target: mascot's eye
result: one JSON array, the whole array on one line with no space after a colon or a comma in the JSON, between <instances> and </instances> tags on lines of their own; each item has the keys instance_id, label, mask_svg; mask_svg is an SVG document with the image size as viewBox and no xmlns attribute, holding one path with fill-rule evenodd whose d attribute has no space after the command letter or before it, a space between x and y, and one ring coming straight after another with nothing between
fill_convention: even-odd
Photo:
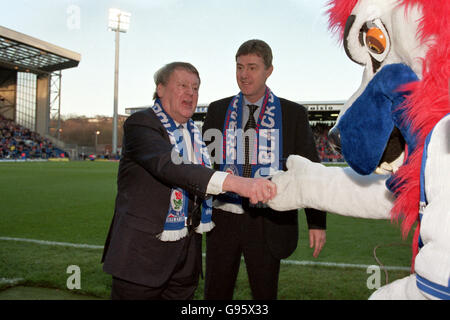
<instances>
[{"instance_id":1,"label":"mascot's eye","mask_svg":"<svg viewBox=\"0 0 450 320\"><path fill-rule=\"evenodd\" d=\"M371 59L374 72L380 67L380 65L385 59L388 55L390 50L390 41L389 34L386 28L380 19L376 19L374 20L365 22L362 26L359 35L359 39L361 46L365 48Z\"/></svg>"},{"instance_id":2,"label":"mascot's eye","mask_svg":"<svg viewBox=\"0 0 450 320\"><path fill-rule=\"evenodd\" d=\"M386 47L387 44L385 35L384 35L383 31L376 27L372 27L367 31L366 36L366 44L371 52L377 54L381 54L385 51Z\"/></svg>"}]
</instances>

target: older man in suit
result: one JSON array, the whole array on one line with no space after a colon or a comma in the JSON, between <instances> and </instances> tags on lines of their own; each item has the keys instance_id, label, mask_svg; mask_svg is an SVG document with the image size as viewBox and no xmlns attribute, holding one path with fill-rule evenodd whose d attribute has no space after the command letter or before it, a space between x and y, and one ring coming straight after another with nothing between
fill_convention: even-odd
<instances>
[{"instance_id":1,"label":"older man in suit","mask_svg":"<svg viewBox=\"0 0 450 320\"><path fill-rule=\"evenodd\" d=\"M156 92L154 106L130 116L124 124L124 144L118 172L118 189L113 220L108 234L102 259L104 271L113 275L111 299L191 299L196 289L201 268L201 232L211 230L211 201L205 200L208 195L231 191L248 198L254 203L271 199L276 193L276 185L263 179L244 179L212 170L207 155L206 147L202 141L200 133L191 118L197 104L200 78L197 70L190 63L174 62L163 67L155 75Z\"/></svg>"},{"instance_id":2,"label":"older man in suit","mask_svg":"<svg viewBox=\"0 0 450 320\"><path fill-rule=\"evenodd\" d=\"M319 161L312 132L308 122L307 113L304 107L296 103L275 96L266 85L266 81L273 71L271 48L262 40L250 40L241 45L236 55L236 79L241 92L236 96L226 98L210 104L203 128L205 134L211 129L220 130L223 134L223 152L216 150L223 154L220 163L215 164L216 168L245 177L268 176L274 170L285 170L285 161L290 154L298 154L315 161ZM244 256L253 299L276 299L277 295L280 260L289 256L296 249L298 240L298 223L297 210L286 212L277 212L263 205L253 206L246 200L231 193L215 197L213 213L213 220L216 226L207 236L205 299L232 299L236 279L242 255ZM317 257L325 242L326 213L311 209L305 209L309 229L310 247L314 247L313 255Z\"/></svg>"}]
</instances>

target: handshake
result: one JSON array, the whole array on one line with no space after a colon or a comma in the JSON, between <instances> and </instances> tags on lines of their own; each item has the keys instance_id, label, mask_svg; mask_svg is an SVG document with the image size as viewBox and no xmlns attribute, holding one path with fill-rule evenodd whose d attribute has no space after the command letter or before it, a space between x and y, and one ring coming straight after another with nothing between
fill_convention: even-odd
<instances>
[{"instance_id":1,"label":"handshake","mask_svg":"<svg viewBox=\"0 0 450 320\"><path fill-rule=\"evenodd\" d=\"M258 202L266 203L277 195L277 189L276 184L271 181L267 179L261 178L247 178L230 174L225 178L222 188L226 192L230 191L240 195L242 197L249 198L249 202L255 206Z\"/></svg>"}]
</instances>

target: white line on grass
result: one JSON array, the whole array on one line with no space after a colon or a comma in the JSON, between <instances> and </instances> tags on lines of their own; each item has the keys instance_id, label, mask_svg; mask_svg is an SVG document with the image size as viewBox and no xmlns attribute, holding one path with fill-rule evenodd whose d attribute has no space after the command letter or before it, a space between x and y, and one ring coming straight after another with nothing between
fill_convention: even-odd
<instances>
[{"instance_id":1,"label":"white line on grass","mask_svg":"<svg viewBox=\"0 0 450 320\"><path fill-rule=\"evenodd\" d=\"M58 242L50 241L40 240L21 238L1 237L0 236L0 240L10 241L34 243L42 245L59 246L73 247L78 248L99 249L103 249L104 246L93 245L85 244L78 244L62 242Z\"/></svg>"},{"instance_id":2,"label":"white line on grass","mask_svg":"<svg viewBox=\"0 0 450 320\"><path fill-rule=\"evenodd\" d=\"M64 242L60 242L41 240L21 238L4 237L0 237L0 240L8 241L25 242L38 244L43 245L58 246L62 246L78 248L99 249L103 249L104 246L84 244L77 244ZM281 264L287 264L305 266L319 266L330 267L349 268L353 268L366 269L371 265L361 264L338 263L332 262L326 262L289 260L281 260ZM411 269L409 267L395 266L383 266L387 270L393 270L408 271ZM205 253L202 254L205 256Z\"/></svg>"},{"instance_id":3,"label":"white line on grass","mask_svg":"<svg viewBox=\"0 0 450 320\"><path fill-rule=\"evenodd\" d=\"M24 280L23 278L9 278L11 279L5 278L0 278L0 284L3 284L14 285Z\"/></svg>"},{"instance_id":4,"label":"white line on grass","mask_svg":"<svg viewBox=\"0 0 450 320\"><path fill-rule=\"evenodd\" d=\"M336 263L334 262L323 262L309 261L287 260L281 260L282 265L283 264L288 264L306 266L312 266L314 265L330 267L349 268L356 268L367 269L367 268L372 265L360 264ZM384 268L387 270L410 271L410 267L394 266L384 266L380 268L382 269Z\"/></svg>"},{"instance_id":5,"label":"white line on grass","mask_svg":"<svg viewBox=\"0 0 450 320\"><path fill-rule=\"evenodd\" d=\"M309 261L305 260L287 260L281 259L281 264L291 265L308 266L318 266L329 267L348 268L352 268L365 269L373 265L359 264L340 263L332 262ZM410 271L410 267L392 266L383 266L382 269L384 268L387 270ZM241 260L245 262L244 258L242 256ZM207 256L203 252L203 257Z\"/></svg>"}]
</instances>

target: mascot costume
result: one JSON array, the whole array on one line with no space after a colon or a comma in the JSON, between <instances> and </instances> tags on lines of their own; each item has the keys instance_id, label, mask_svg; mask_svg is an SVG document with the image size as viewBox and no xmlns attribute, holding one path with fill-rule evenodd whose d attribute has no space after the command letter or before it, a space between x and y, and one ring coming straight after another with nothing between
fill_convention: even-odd
<instances>
[{"instance_id":1,"label":"mascot costume","mask_svg":"<svg viewBox=\"0 0 450 320\"><path fill-rule=\"evenodd\" d=\"M329 133L331 142L339 147L349 167L326 167L296 155L290 156L287 162L287 171L276 174L272 179L277 185L278 195L268 203L273 209L282 210L310 207L347 216L400 221L404 237L415 226L411 275L382 287L372 294L371 299L450 299L450 114L449 91L450 57L450 0L331 0L328 5L330 28L338 32L346 53L351 60L365 67L360 87L344 106L333 129Z\"/></svg>"}]
</instances>

